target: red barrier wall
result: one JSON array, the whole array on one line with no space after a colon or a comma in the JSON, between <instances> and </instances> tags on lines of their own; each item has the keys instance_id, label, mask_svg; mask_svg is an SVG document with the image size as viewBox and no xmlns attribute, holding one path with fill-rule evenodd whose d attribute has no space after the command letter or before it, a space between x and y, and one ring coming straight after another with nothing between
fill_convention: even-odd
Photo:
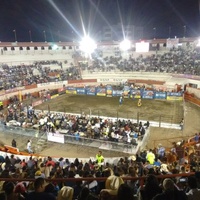
<instances>
[{"instance_id":1,"label":"red barrier wall","mask_svg":"<svg viewBox=\"0 0 200 200\"><path fill-rule=\"evenodd\" d=\"M31 84L33 85L29 85L25 86L25 89L30 89L37 88L37 84Z\"/></svg>"},{"instance_id":2,"label":"red barrier wall","mask_svg":"<svg viewBox=\"0 0 200 200\"><path fill-rule=\"evenodd\" d=\"M139 79L131 80L129 78L128 83L138 83L152 85L161 85L165 84L165 81L163 81L149 80Z\"/></svg>"},{"instance_id":3,"label":"red barrier wall","mask_svg":"<svg viewBox=\"0 0 200 200\"><path fill-rule=\"evenodd\" d=\"M195 104L199 106L200 106L200 99L199 99L193 96L195 95L191 94L186 93L185 92L184 97L185 100Z\"/></svg>"}]
</instances>

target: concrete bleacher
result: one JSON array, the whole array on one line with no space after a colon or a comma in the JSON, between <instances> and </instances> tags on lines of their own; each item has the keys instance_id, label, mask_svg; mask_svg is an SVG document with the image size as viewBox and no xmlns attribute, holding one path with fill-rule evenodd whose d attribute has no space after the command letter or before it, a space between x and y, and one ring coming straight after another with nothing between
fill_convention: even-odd
<instances>
[{"instance_id":1,"label":"concrete bleacher","mask_svg":"<svg viewBox=\"0 0 200 200\"><path fill-rule=\"evenodd\" d=\"M15 65L28 64L32 64L36 61L44 61L48 60L48 61L52 60L56 60L60 62L68 61L68 63L63 65L63 67L67 67L71 64L69 63L74 63L74 58L72 58L72 56L73 52L59 53L55 54L51 54L48 52L44 52L39 54L40 53L34 54L36 53L30 54L32 53L26 54L21 54L5 55L1 55L1 61L0 63L6 63L9 65Z\"/></svg>"}]
</instances>

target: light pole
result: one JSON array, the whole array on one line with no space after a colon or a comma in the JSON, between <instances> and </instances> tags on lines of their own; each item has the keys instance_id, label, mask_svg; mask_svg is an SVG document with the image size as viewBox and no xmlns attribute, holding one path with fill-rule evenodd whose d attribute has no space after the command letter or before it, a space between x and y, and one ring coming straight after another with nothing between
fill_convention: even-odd
<instances>
[{"instance_id":1,"label":"light pole","mask_svg":"<svg viewBox=\"0 0 200 200\"><path fill-rule=\"evenodd\" d=\"M156 39L156 27L153 28L154 32L154 39Z\"/></svg>"},{"instance_id":2,"label":"light pole","mask_svg":"<svg viewBox=\"0 0 200 200\"><path fill-rule=\"evenodd\" d=\"M16 30L13 30L15 39L15 42L17 42L17 35Z\"/></svg>"},{"instance_id":3,"label":"light pole","mask_svg":"<svg viewBox=\"0 0 200 200\"><path fill-rule=\"evenodd\" d=\"M75 39L74 36L74 31L73 30L71 31L72 35L72 41L73 43Z\"/></svg>"},{"instance_id":4,"label":"light pole","mask_svg":"<svg viewBox=\"0 0 200 200\"><path fill-rule=\"evenodd\" d=\"M29 35L30 41L32 44L32 37L31 30L29 30Z\"/></svg>"},{"instance_id":5,"label":"light pole","mask_svg":"<svg viewBox=\"0 0 200 200\"><path fill-rule=\"evenodd\" d=\"M171 36L171 26L169 26L169 39Z\"/></svg>"},{"instance_id":6,"label":"light pole","mask_svg":"<svg viewBox=\"0 0 200 200\"><path fill-rule=\"evenodd\" d=\"M185 24L183 27L184 34L183 32L183 38L185 38L186 34L186 28L187 28Z\"/></svg>"},{"instance_id":7,"label":"light pole","mask_svg":"<svg viewBox=\"0 0 200 200\"><path fill-rule=\"evenodd\" d=\"M44 40L46 44L46 33L44 29L43 33L44 35Z\"/></svg>"},{"instance_id":8,"label":"light pole","mask_svg":"<svg viewBox=\"0 0 200 200\"><path fill-rule=\"evenodd\" d=\"M60 30L58 30L58 42L61 42L60 37Z\"/></svg>"}]
</instances>

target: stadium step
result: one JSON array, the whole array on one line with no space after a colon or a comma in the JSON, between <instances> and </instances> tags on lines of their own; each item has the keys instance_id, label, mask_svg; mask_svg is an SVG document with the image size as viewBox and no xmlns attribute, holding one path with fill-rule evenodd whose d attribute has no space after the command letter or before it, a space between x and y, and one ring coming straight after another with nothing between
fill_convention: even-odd
<instances>
[{"instance_id":1,"label":"stadium step","mask_svg":"<svg viewBox=\"0 0 200 200\"><path fill-rule=\"evenodd\" d=\"M45 136L41 136L41 138L37 141L35 150L39 153L40 152L49 145L47 143L47 138L46 140Z\"/></svg>"}]
</instances>

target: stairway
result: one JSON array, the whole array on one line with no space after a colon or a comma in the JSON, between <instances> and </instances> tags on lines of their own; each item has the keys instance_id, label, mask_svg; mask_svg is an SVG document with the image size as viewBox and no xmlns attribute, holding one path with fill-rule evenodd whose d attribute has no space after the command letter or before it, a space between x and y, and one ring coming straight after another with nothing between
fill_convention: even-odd
<instances>
[{"instance_id":1,"label":"stairway","mask_svg":"<svg viewBox=\"0 0 200 200\"><path fill-rule=\"evenodd\" d=\"M35 146L35 151L36 153L40 153L42 150L46 148L48 144L47 143L47 137L45 132L39 139L38 137L38 139Z\"/></svg>"}]
</instances>

